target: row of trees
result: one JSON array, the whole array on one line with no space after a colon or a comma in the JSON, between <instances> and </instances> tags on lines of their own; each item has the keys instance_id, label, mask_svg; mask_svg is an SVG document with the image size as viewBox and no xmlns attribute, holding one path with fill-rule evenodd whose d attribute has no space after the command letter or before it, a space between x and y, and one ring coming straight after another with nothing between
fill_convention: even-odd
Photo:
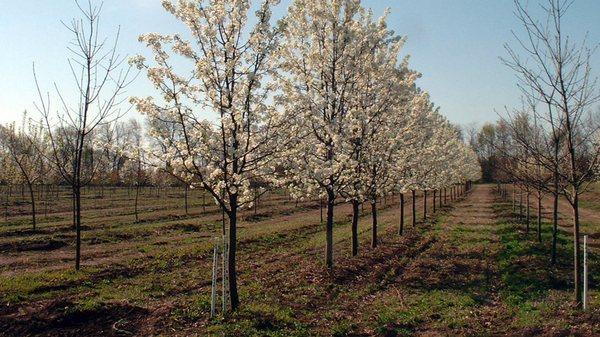
<instances>
[{"instance_id":1,"label":"row of trees","mask_svg":"<svg viewBox=\"0 0 600 337\"><path fill-rule=\"evenodd\" d=\"M562 25L568 8L572 5L572 1L558 0L548 0L540 7L544 15L539 19L519 1L515 1L516 14L523 27L523 37L516 36L516 46L506 45L508 56L502 61L516 73L523 96L521 107L507 111L499 122L485 126L471 140L487 172L485 176L498 182L512 184L526 200L526 223L528 232L530 221L530 196L537 198L537 238L541 243L542 209L543 194L552 195L552 264L556 263L559 197L565 197L572 209L572 224L574 248L574 269L575 301L580 306L582 297L579 197L591 182L597 181L600 156L600 125L597 112L593 108L600 98L595 79L592 75L590 59L593 51L586 46L586 41L576 45L568 36ZM513 202L517 195L513 191Z\"/></svg>"},{"instance_id":2,"label":"row of trees","mask_svg":"<svg viewBox=\"0 0 600 337\"><path fill-rule=\"evenodd\" d=\"M104 186L122 186L135 189L136 197L139 193L139 187L146 186L166 187L171 186L183 186L183 184L167 173L149 165L144 158L144 147L142 126L136 119L104 125L88 136L90 141L84 149L85 157L81 165L82 174L87 178L82 185L100 186L99 192L104 196ZM50 194L49 186L69 185L67 181L63 178L53 160L53 150L50 135L41 123L28 119L24 114L23 121L19 126L15 123L0 127L0 161L3 169L0 173L0 184L6 186L6 198L10 194L12 186L26 186L31 206L32 228L36 230L36 190ZM57 153L72 157L72 149L62 143L57 149Z\"/></svg>"},{"instance_id":3,"label":"row of trees","mask_svg":"<svg viewBox=\"0 0 600 337\"><path fill-rule=\"evenodd\" d=\"M81 188L97 179L118 180L131 174L139 187L144 171L153 168L170 175L187 186L203 189L213 197L228 219L222 230L229 238L228 281L232 309L239 305L236 270L238 211L251 206L269 189L283 188L297 199L325 199L327 207L325 260L328 268L333 268L333 223L336 201L345 200L353 204L352 253L358 254L358 221L360 204L369 203L372 208L372 245L377 246L377 200L388 195L401 195L400 235L403 230L404 193L412 193L414 216L416 191L431 192L442 202L442 191L479 178L480 171L475 154L460 138L458 130L439 114L426 93L415 84L420 75L408 67L408 59L399 57L405 40L387 28L386 17L376 18L356 0L294 0L287 15L276 24L272 22L272 9L279 1L266 0L254 5L249 1L229 0L198 1L182 0L175 3L163 0L163 7L189 29L182 35L144 34L139 39L152 53L151 61L142 56L131 57L127 66L116 52L116 47L97 37L100 9L89 2L87 7L80 7L84 18L72 22L70 28L74 37L73 58L70 63L77 86L74 101L67 100L56 84L56 95L60 112L52 110L50 96L40 89L37 107L44 117L44 143L32 147L72 189L76 243L76 269L80 264ZM129 100L139 112L146 116L147 138L136 123L122 127L116 121L123 113L122 96L133 68L145 72L159 94L154 97L134 97ZM126 130L127 137L119 138L120 130ZM37 144L30 136L25 144Z\"/></svg>"},{"instance_id":4,"label":"row of trees","mask_svg":"<svg viewBox=\"0 0 600 337\"><path fill-rule=\"evenodd\" d=\"M379 197L409 191L435 189L478 178L479 168L474 153L458 139L457 131L434 108L427 94L414 84L419 74L409 69L407 59L400 61L400 52L404 41L387 27L385 16L377 19L356 0L336 1L296 0L291 5L286 16L275 25L271 23L272 8L277 1L263 1L257 9L255 21L249 18L250 1L184 1L177 2L163 1L164 8L187 26L192 39L186 40L180 35L145 34L139 38L152 52L153 60L136 55L130 62L143 71L161 95L156 97L132 98L137 110L147 116L154 158L161 158L175 174L192 186L199 186L208 191L227 214L230 253L228 266L231 305L235 309L238 305L236 259L238 210L253 203L257 195L251 186L279 186L288 189L297 198L325 198L327 207L326 222L326 265L333 268L333 223L335 202L340 196L353 204L353 254L358 252L358 206L364 202L371 203L373 211L373 246L377 244L376 202ZM173 59L186 58L192 66L182 70Z\"/></svg>"}]
</instances>

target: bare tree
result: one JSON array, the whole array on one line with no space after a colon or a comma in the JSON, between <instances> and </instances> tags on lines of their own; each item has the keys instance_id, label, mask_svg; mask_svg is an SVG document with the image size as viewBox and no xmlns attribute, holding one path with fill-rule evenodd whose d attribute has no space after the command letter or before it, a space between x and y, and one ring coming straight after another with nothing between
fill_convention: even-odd
<instances>
[{"instance_id":1,"label":"bare tree","mask_svg":"<svg viewBox=\"0 0 600 337\"><path fill-rule=\"evenodd\" d=\"M124 90L131 82L130 67L122 67L126 58L117 54L118 30L112 44L106 39L99 36L99 24L102 5L95 5L89 0L86 6L82 6L79 2L75 2L81 13L82 17L63 24L72 34L73 38L68 48L71 53L68 62L77 90L67 95L61 90L58 84L54 84L59 103L59 111L54 112L51 106L50 94L43 95L34 69L34 75L39 97L36 107L44 117L52 148L52 153L49 157L53 162L63 179L71 185L74 204L74 215L73 220L76 233L76 248L75 269L80 270L81 250L81 189L92 180L94 174L91 138L95 129L100 126L114 122L124 113L120 108L122 102ZM86 160L92 169L83 172ZM57 120L51 119L54 114Z\"/></svg>"},{"instance_id":2,"label":"bare tree","mask_svg":"<svg viewBox=\"0 0 600 337\"><path fill-rule=\"evenodd\" d=\"M541 8L545 16L542 20L536 19L521 1L515 0L515 13L524 30L524 38L514 34L520 53L510 46L506 46L509 57L502 60L517 74L523 94L530 100L548 106L547 113L540 116L554 135L553 142L564 137L564 141L557 150L549 155L541 151L535 153L540 159L539 164L554 170L554 184L559 177L565 181L562 191L572 208L573 218L575 302L580 306L582 285L581 272L582 268L581 261L579 213L579 196L585 189L595 174L600 152L597 142L598 124L593 122L590 107L600 99L596 85L596 79L592 77L590 59L595 50L588 48L585 38L581 44L573 43L564 30L562 24L565 15L574 0L546 0ZM558 165L564 161L556 157L564 158L565 165Z\"/></svg>"}]
</instances>

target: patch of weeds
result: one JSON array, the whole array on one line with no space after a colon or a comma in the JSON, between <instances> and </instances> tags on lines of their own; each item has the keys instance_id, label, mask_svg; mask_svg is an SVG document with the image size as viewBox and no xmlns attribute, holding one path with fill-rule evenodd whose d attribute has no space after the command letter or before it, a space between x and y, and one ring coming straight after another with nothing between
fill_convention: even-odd
<instances>
[{"instance_id":1,"label":"patch of weeds","mask_svg":"<svg viewBox=\"0 0 600 337\"><path fill-rule=\"evenodd\" d=\"M342 320L342 321L335 323L332 327L331 332L331 336L334 337L343 337L347 336L356 328L356 324L350 322L350 321L346 320Z\"/></svg>"},{"instance_id":2,"label":"patch of weeds","mask_svg":"<svg viewBox=\"0 0 600 337\"><path fill-rule=\"evenodd\" d=\"M210 312L211 304L211 300L210 295L200 295L195 297L190 301L186 302L184 306L173 311L172 315L176 320L195 321L205 318Z\"/></svg>"},{"instance_id":3,"label":"patch of weeds","mask_svg":"<svg viewBox=\"0 0 600 337\"><path fill-rule=\"evenodd\" d=\"M244 220L244 221L253 222L258 222L272 218L272 214L268 213L257 213L245 217Z\"/></svg>"},{"instance_id":4,"label":"patch of weeds","mask_svg":"<svg viewBox=\"0 0 600 337\"><path fill-rule=\"evenodd\" d=\"M307 327L301 324L295 319L292 311L288 308L284 308L274 305L252 303L244 306L239 310L221 321L209 327L210 336L238 336L243 337L248 336L283 337L301 337L310 336Z\"/></svg>"},{"instance_id":5,"label":"patch of weeds","mask_svg":"<svg viewBox=\"0 0 600 337\"><path fill-rule=\"evenodd\" d=\"M88 273L75 271L70 269L59 271L34 273L5 277L0 275L0 300L9 303L18 303L23 301L32 300L36 298L42 298L55 292L64 290L72 285L76 285L82 282L88 275Z\"/></svg>"},{"instance_id":6,"label":"patch of weeds","mask_svg":"<svg viewBox=\"0 0 600 337\"><path fill-rule=\"evenodd\" d=\"M453 291L439 290L436 290L424 293L412 294L405 302L400 305L396 303L386 303L380 312L377 319L377 328L380 333L390 337L394 333L399 336L410 334L416 327L425 322L429 322L434 326L443 327L447 326L455 328L466 326L469 324L469 313L476 304L475 299L468 294Z\"/></svg>"},{"instance_id":7,"label":"patch of weeds","mask_svg":"<svg viewBox=\"0 0 600 337\"><path fill-rule=\"evenodd\" d=\"M176 223L174 224L166 227L169 229L185 232L183 233L198 232L202 230L202 226L200 225L188 223Z\"/></svg>"}]
</instances>

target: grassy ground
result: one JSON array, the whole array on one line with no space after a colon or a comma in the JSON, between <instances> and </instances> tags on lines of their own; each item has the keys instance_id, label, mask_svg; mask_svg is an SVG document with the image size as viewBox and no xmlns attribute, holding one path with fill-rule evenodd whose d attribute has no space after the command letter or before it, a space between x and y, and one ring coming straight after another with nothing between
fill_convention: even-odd
<instances>
[{"instance_id":1,"label":"grassy ground","mask_svg":"<svg viewBox=\"0 0 600 337\"><path fill-rule=\"evenodd\" d=\"M42 224L39 232L24 235L25 223L10 223L0 228L1 269L0 274L0 335L114 335L315 336L489 335L592 335L600 329L600 295L592 290L590 311L583 313L571 307L571 243L567 233L561 233L559 263L554 267L549 264L549 224L544 224L543 244L536 243L534 233L526 234L523 225L516 222L510 204L497 199L489 186L476 186L474 191L458 203L445 207L428 221L406 231L402 238L397 235L398 211L397 200L380 205L381 240L377 248L369 248L370 216L366 211L360 221L360 255L350 257L350 208L346 205L337 206L334 232L336 269L328 272L322 263L325 237L317 202L306 201L296 205L280 195L268 196L255 215L251 209L243 213L240 231L239 275L242 308L235 314L209 319L210 304L211 238L220 229L213 224L221 217L216 209L203 210L197 194L191 215L183 215L179 193L159 201L149 195L144 202L148 210L139 224L132 221L127 197L105 203L114 205L110 212L100 208L87 214L84 242L84 269L80 272L72 272L72 234L68 227L68 213L61 219ZM591 287L595 290L600 268L597 255L590 255ZM48 247L32 246L32 242L43 242L60 242Z\"/></svg>"}]
</instances>

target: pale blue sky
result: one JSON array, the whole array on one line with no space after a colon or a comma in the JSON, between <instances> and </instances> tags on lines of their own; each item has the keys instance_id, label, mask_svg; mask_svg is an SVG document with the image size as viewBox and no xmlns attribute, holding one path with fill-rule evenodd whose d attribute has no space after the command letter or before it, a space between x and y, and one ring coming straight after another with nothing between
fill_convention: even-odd
<instances>
[{"instance_id":1,"label":"pale blue sky","mask_svg":"<svg viewBox=\"0 0 600 337\"><path fill-rule=\"evenodd\" d=\"M502 111L504 106L515 106L519 95L513 75L498 59L505 54L503 43L512 41L511 29L521 29L513 15L513 2L508 0L363 0L364 5L381 14L386 7L392 8L388 23L397 33L409 37L404 52L411 55L410 66L424 74L418 85L430 92L433 100L451 121L463 124L496 120L495 110ZM79 15L72 0L0 0L0 39L3 50L0 54L0 123L14 120L26 109L33 112L33 101L36 97L31 65L35 62L42 86L49 90L53 82L64 83L70 81L66 47L71 37L60 21ZM131 55L145 52L145 48L137 42L137 36L146 32L175 33L184 30L183 26L162 9L159 0L105 0L102 26L106 32L114 32L117 26L121 26L120 52ZM570 35L579 40L588 31L590 43L600 43L600 0L575 0L566 22ZM145 76L140 76L127 92L132 95L148 96L154 93ZM282 16L291 0L283 0L275 12L278 17ZM595 74L600 73L600 54L594 56ZM530 5L535 6L538 1L532 0Z\"/></svg>"}]
</instances>

